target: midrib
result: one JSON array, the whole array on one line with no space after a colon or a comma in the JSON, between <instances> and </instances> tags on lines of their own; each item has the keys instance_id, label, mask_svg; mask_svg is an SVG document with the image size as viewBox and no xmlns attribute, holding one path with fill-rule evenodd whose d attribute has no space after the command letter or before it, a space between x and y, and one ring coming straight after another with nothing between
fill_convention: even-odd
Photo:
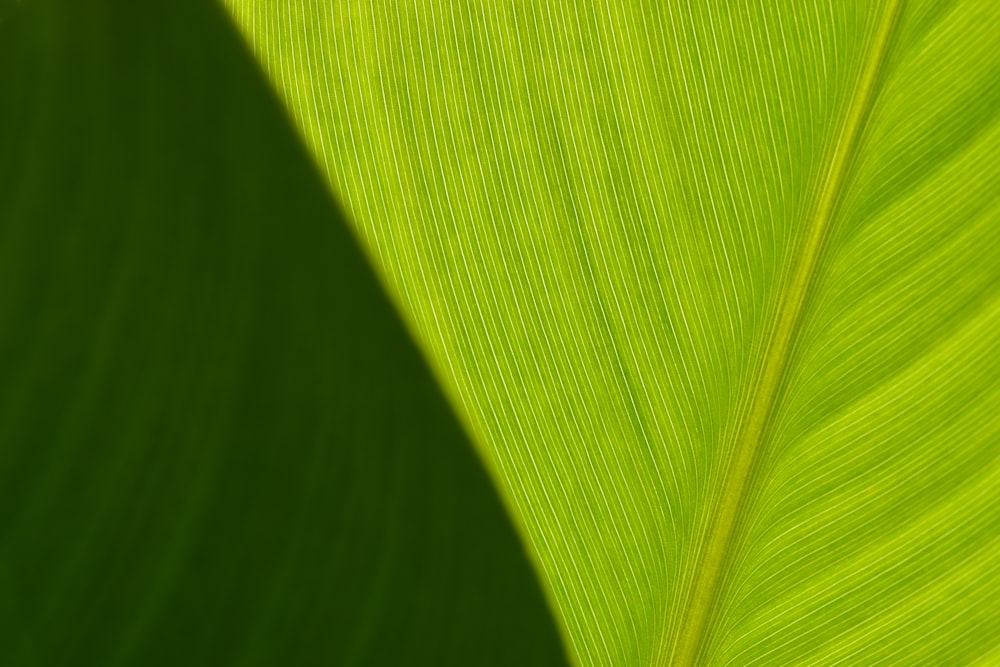
<instances>
[{"instance_id":1,"label":"midrib","mask_svg":"<svg viewBox=\"0 0 1000 667\"><path fill-rule=\"evenodd\" d=\"M889 0L886 6L857 82L824 176L809 215L797 262L783 292L766 351L758 371L749 404L732 442L729 466L713 514L713 522L702 542L699 555L700 567L689 590L687 606L672 652L669 644L663 647L657 663L682 667L698 664L728 561L731 543L738 518L746 498L749 482L768 421L775 407L805 303L817 269L829 228L845 185L852 159L860 140L865 122L873 103L880 69L884 61L903 0Z\"/></svg>"}]
</instances>

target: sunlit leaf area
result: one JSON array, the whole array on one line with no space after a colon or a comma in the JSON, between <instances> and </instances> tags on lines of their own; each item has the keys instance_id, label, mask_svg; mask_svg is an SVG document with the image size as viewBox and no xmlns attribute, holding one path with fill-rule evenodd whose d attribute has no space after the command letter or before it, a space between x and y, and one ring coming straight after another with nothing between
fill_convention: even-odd
<instances>
[{"instance_id":1,"label":"sunlit leaf area","mask_svg":"<svg viewBox=\"0 0 1000 667\"><path fill-rule=\"evenodd\" d=\"M680 0L0 0L0 665L270 665L518 667L1000 666L1000 4L987 0L838 0L703 2Z\"/></svg>"}]
</instances>

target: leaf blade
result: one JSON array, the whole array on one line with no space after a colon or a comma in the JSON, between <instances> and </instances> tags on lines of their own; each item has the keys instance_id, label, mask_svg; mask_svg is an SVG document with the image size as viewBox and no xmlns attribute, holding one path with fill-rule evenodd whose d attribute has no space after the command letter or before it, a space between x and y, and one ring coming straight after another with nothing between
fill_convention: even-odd
<instances>
[{"instance_id":1,"label":"leaf blade","mask_svg":"<svg viewBox=\"0 0 1000 667\"><path fill-rule=\"evenodd\" d=\"M533 544L583 664L663 663L678 634L702 534L709 528L732 438L753 386L808 217L883 9L869 3L726 8L637 3L525 8L499 3L404 7L227 2L337 188L464 410ZM838 211L783 400L763 448L766 479L754 496L718 621L706 641L708 664L741 664L778 655L783 662L848 660L846 647L882 609L863 586L841 590L830 580L825 601L782 630L767 619L789 611L770 603L824 567L853 562L864 538L893 527L904 497L928 511L942 489L905 473L923 460L943 486L964 484L967 465L934 455L943 433L919 418L872 404L921 406L894 393L893 373L901 374L939 415L968 402L954 433L971 433L966 458L987 466L996 450L996 424L987 414L996 385L989 319L973 327L972 358L949 346L954 374L914 371L939 337L989 306L997 288L996 85L998 63L989 36L999 20L995 10L974 2L907 2L883 84ZM881 660L964 661L987 651L1000 614L992 603L973 621L954 620L922 647L902 642L907 632L956 608L926 602L883 628L885 644L860 643ZM909 484L879 486L840 459L860 443L873 447L887 481L900 474ZM934 588L919 564L943 573L946 563L915 548L904 566L914 590ZM967 540L985 540L993 514L981 507L986 524L962 513L954 519ZM925 429L911 458L891 456L920 423ZM856 521L836 516L838 489L850 489ZM854 415L854 440L834 436L842 410ZM879 560L870 586L894 581L893 570ZM983 563L976 577L991 591L994 571Z\"/></svg>"}]
</instances>

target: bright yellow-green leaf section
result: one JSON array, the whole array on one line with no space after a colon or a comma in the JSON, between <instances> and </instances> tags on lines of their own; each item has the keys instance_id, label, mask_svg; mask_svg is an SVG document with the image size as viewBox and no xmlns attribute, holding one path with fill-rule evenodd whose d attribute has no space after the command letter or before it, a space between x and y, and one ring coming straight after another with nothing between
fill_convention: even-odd
<instances>
[{"instance_id":1,"label":"bright yellow-green leaf section","mask_svg":"<svg viewBox=\"0 0 1000 667\"><path fill-rule=\"evenodd\" d=\"M1000 47L1000 4L981 0L905 3L881 44L887 7L874 2L400 2L226 0L266 68L477 440L528 543L576 661L583 666L668 664L695 646L705 664L965 664L995 656L1000 637ZM775 398L764 401L766 424L735 507L725 498L723 482L747 411L761 390L771 337L788 306L794 271L829 186L830 169L844 170L800 314L795 315ZM735 510L739 519L722 547L719 573L699 578L716 515ZM692 632L691 601L708 594L706 621ZM857 112L862 123L848 147L841 134ZM878 72L870 98L862 96L867 71Z\"/></svg>"}]
</instances>

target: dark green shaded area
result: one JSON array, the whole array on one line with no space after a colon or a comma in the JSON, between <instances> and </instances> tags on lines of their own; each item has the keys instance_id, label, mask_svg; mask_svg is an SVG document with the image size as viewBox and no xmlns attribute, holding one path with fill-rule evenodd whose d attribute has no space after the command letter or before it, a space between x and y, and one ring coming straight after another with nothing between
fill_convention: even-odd
<instances>
[{"instance_id":1,"label":"dark green shaded area","mask_svg":"<svg viewBox=\"0 0 1000 667\"><path fill-rule=\"evenodd\" d=\"M382 292L281 111L219 8L203 1L0 3L0 665L555 665L565 663L557 633L521 547L486 476L423 362Z\"/></svg>"}]
</instances>

